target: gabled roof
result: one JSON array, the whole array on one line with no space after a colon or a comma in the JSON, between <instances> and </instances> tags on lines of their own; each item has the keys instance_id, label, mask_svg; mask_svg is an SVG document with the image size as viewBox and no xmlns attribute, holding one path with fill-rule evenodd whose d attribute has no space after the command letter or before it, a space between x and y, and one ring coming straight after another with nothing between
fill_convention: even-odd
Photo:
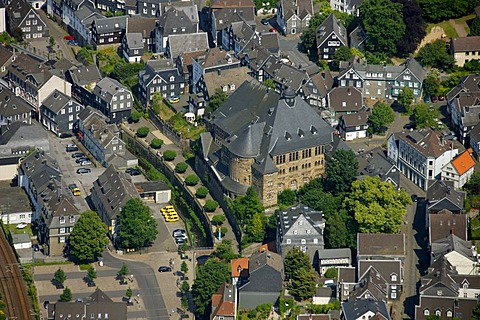
<instances>
[{"instance_id":1,"label":"gabled roof","mask_svg":"<svg viewBox=\"0 0 480 320\"><path fill-rule=\"evenodd\" d=\"M127 18L126 29L126 33L138 33L142 34L143 38L147 38L150 37L150 33L155 29L156 23L156 18L145 17L138 15L130 17Z\"/></svg>"},{"instance_id":2,"label":"gabled roof","mask_svg":"<svg viewBox=\"0 0 480 320\"><path fill-rule=\"evenodd\" d=\"M163 38L173 34L180 33L186 34L193 33L198 31L196 25L190 20L190 16L186 14L186 12L178 9L174 7L170 7L166 12L162 14L158 21L158 26L160 26L163 33Z\"/></svg>"},{"instance_id":3,"label":"gabled roof","mask_svg":"<svg viewBox=\"0 0 480 320\"><path fill-rule=\"evenodd\" d=\"M130 93L130 92L127 87L121 84L116 80L109 77L104 77L103 79L98 82L97 83L93 91L94 94L99 97L108 102L110 102L115 94L122 91Z\"/></svg>"},{"instance_id":4,"label":"gabled roof","mask_svg":"<svg viewBox=\"0 0 480 320\"><path fill-rule=\"evenodd\" d=\"M228 90L230 90L230 86L234 85L235 89L245 82L253 79L250 75L250 69L245 66L244 67L229 69L222 70L218 72L212 72L204 74L204 80L208 94L210 97L214 95L217 88L223 88L224 86L228 86Z\"/></svg>"},{"instance_id":5,"label":"gabled roof","mask_svg":"<svg viewBox=\"0 0 480 320\"><path fill-rule=\"evenodd\" d=\"M236 305L235 301L236 297L236 291L233 285L225 283L218 289L217 293L212 295L212 301L211 305L212 307L211 320L217 316L227 317L231 317L235 316L236 312Z\"/></svg>"},{"instance_id":6,"label":"gabled roof","mask_svg":"<svg viewBox=\"0 0 480 320\"><path fill-rule=\"evenodd\" d=\"M339 267L338 270L338 278L339 282L348 283L356 283L356 268L354 267Z\"/></svg>"},{"instance_id":7,"label":"gabled roof","mask_svg":"<svg viewBox=\"0 0 480 320\"><path fill-rule=\"evenodd\" d=\"M452 47L455 54L457 52L474 51L479 51L480 49L480 36L470 36L466 37L461 37L453 38L451 39L452 43Z\"/></svg>"},{"instance_id":8,"label":"gabled roof","mask_svg":"<svg viewBox=\"0 0 480 320\"><path fill-rule=\"evenodd\" d=\"M4 45L0 45L0 66L2 66L6 64L13 57L13 53L8 49L11 47L5 47Z\"/></svg>"},{"instance_id":9,"label":"gabled roof","mask_svg":"<svg viewBox=\"0 0 480 320\"><path fill-rule=\"evenodd\" d=\"M103 18L94 20L93 23L98 34L112 33L117 32L122 32L126 29L127 21L127 16L115 16L113 17Z\"/></svg>"},{"instance_id":10,"label":"gabled roof","mask_svg":"<svg viewBox=\"0 0 480 320\"><path fill-rule=\"evenodd\" d=\"M388 297L388 283L386 279L373 267L369 267L358 281L358 282L350 293L350 299L372 299L380 301L385 301Z\"/></svg>"},{"instance_id":11,"label":"gabled roof","mask_svg":"<svg viewBox=\"0 0 480 320\"><path fill-rule=\"evenodd\" d=\"M350 39L351 46L353 45L352 42L354 42L356 46L361 46L366 40L366 34L362 27L360 25L355 28L355 29L351 31L349 35Z\"/></svg>"},{"instance_id":12,"label":"gabled roof","mask_svg":"<svg viewBox=\"0 0 480 320\"><path fill-rule=\"evenodd\" d=\"M430 185L426 195L428 202L428 210L433 211L439 211L443 209L447 209L454 212L463 210L464 202L467 194L463 191L455 190L453 181L442 180L438 181L437 179L431 186Z\"/></svg>"},{"instance_id":13,"label":"gabled roof","mask_svg":"<svg viewBox=\"0 0 480 320\"><path fill-rule=\"evenodd\" d=\"M319 241L320 245L323 245L323 230L325 226L325 221L323 217L323 213L319 211L314 210L307 206L300 203L300 204L291 207L281 211L278 216L279 227L281 230L281 234L285 235L294 225L298 228L300 227L297 223L300 219L305 229L313 228L312 235L315 232L321 236ZM306 224L303 223L306 218Z\"/></svg>"},{"instance_id":14,"label":"gabled roof","mask_svg":"<svg viewBox=\"0 0 480 320\"><path fill-rule=\"evenodd\" d=\"M455 267L458 273L469 273L474 268L472 262L476 260L476 254L475 247L472 248L471 244L467 241L463 240L454 234L450 234L444 238L435 241L431 243L431 252L433 260L437 260L441 257L446 259L450 262L450 257L452 258L451 263L455 262L456 266ZM467 272L460 270L465 266L465 262L467 262Z\"/></svg>"},{"instance_id":15,"label":"gabled roof","mask_svg":"<svg viewBox=\"0 0 480 320\"><path fill-rule=\"evenodd\" d=\"M216 27L217 31L219 31L228 28L232 23L242 21L246 21L249 23L255 23L255 9L251 7L239 7L235 8L229 7L224 8L216 9L212 14L215 20Z\"/></svg>"},{"instance_id":16,"label":"gabled roof","mask_svg":"<svg viewBox=\"0 0 480 320\"><path fill-rule=\"evenodd\" d=\"M341 43L341 45L348 46L347 32L346 29L333 13L331 13L316 30L316 46L319 47L329 38L333 32Z\"/></svg>"},{"instance_id":17,"label":"gabled roof","mask_svg":"<svg viewBox=\"0 0 480 320\"><path fill-rule=\"evenodd\" d=\"M69 70L68 69L68 73L74 85L82 86L82 87L91 83L95 83L101 80L102 77L98 68L96 65L90 65L88 66L84 66Z\"/></svg>"},{"instance_id":18,"label":"gabled roof","mask_svg":"<svg viewBox=\"0 0 480 320\"><path fill-rule=\"evenodd\" d=\"M175 58L180 54L194 52L205 51L209 48L208 43L207 32L198 32L200 33L195 33L176 35L172 35L174 34L168 36L168 44L170 53L170 57Z\"/></svg>"},{"instance_id":19,"label":"gabled roof","mask_svg":"<svg viewBox=\"0 0 480 320\"><path fill-rule=\"evenodd\" d=\"M307 97L311 94L316 95L322 97L326 97L328 93L332 88L334 83L334 80L329 70L327 69L321 71L310 76L310 79L306 83L302 85L303 92ZM316 88L317 92L312 91ZM318 67L316 67L316 68L318 72Z\"/></svg>"},{"instance_id":20,"label":"gabled roof","mask_svg":"<svg viewBox=\"0 0 480 320\"><path fill-rule=\"evenodd\" d=\"M344 113L357 112L364 109L363 103L362 92L354 87L334 87L328 94L328 104L329 108L335 112Z\"/></svg>"},{"instance_id":21,"label":"gabled roof","mask_svg":"<svg viewBox=\"0 0 480 320\"><path fill-rule=\"evenodd\" d=\"M9 90L4 88L0 86L0 115L4 117L4 118L31 112L32 109L25 100L21 99Z\"/></svg>"},{"instance_id":22,"label":"gabled roof","mask_svg":"<svg viewBox=\"0 0 480 320\"><path fill-rule=\"evenodd\" d=\"M217 9L230 7L232 8L245 7L249 7L254 8L255 6L253 1L251 0L212 0L210 3L210 8L213 9Z\"/></svg>"},{"instance_id":23,"label":"gabled roof","mask_svg":"<svg viewBox=\"0 0 480 320\"><path fill-rule=\"evenodd\" d=\"M400 285L403 281L402 266L402 262L399 260L359 260L358 263L358 278L361 279L369 270L373 269L384 279L386 283L396 285ZM396 278L391 276L395 275Z\"/></svg>"},{"instance_id":24,"label":"gabled roof","mask_svg":"<svg viewBox=\"0 0 480 320\"><path fill-rule=\"evenodd\" d=\"M454 149L453 143L444 139L440 134L429 128L422 129L418 129L413 131L409 131L398 133L396 133L396 138L397 137L406 143L411 147L427 158L437 158L446 152Z\"/></svg>"},{"instance_id":25,"label":"gabled roof","mask_svg":"<svg viewBox=\"0 0 480 320\"><path fill-rule=\"evenodd\" d=\"M197 58L196 60L204 69L213 68L230 64L238 64L239 60L235 57L233 52L224 51L216 47L217 48L212 48L206 51L205 55Z\"/></svg>"},{"instance_id":26,"label":"gabled roof","mask_svg":"<svg viewBox=\"0 0 480 320\"><path fill-rule=\"evenodd\" d=\"M293 15L299 16L298 17L303 20L307 15L313 16L314 11L313 10L313 4L311 0L281 0L281 4L283 11L284 18L287 22Z\"/></svg>"},{"instance_id":27,"label":"gabled roof","mask_svg":"<svg viewBox=\"0 0 480 320\"><path fill-rule=\"evenodd\" d=\"M21 53L16 56L16 59L6 68L21 80L21 81L28 82L38 89L42 87L52 76L52 74L47 67L37 60L26 54Z\"/></svg>"},{"instance_id":28,"label":"gabled roof","mask_svg":"<svg viewBox=\"0 0 480 320\"><path fill-rule=\"evenodd\" d=\"M433 242L442 239L446 237L452 233L464 240L467 240L467 214L455 214L445 208L437 213L431 214L429 216L429 230L430 242Z\"/></svg>"},{"instance_id":29,"label":"gabled roof","mask_svg":"<svg viewBox=\"0 0 480 320\"><path fill-rule=\"evenodd\" d=\"M382 234L378 233L374 234L358 233L357 236L357 254L363 256L367 255L378 256L376 255L385 256L406 256L405 245L405 234Z\"/></svg>"},{"instance_id":30,"label":"gabled roof","mask_svg":"<svg viewBox=\"0 0 480 320\"><path fill-rule=\"evenodd\" d=\"M459 155L454 159L451 162L457 173L461 176L475 166L475 162L473 158L472 155L473 150L470 148L464 152Z\"/></svg>"},{"instance_id":31,"label":"gabled roof","mask_svg":"<svg viewBox=\"0 0 480 320\"><path fill-rule=\"evenodd\" d=\"M389 320L391 319L388 311L386 303L384 301L364 300L350 300L342 303L342 313L345 320L355 320L361 318L365 313L370 312L380 315L385 319Z\"/></svg>"},{"instance_id":32,"label":"gabled roof","mask_svg":"<svg viewBox=\"0 0 480 320\"><path fill-rule=\"evenodd\" d=\"M125 35L125 39L127 47L131 50L132 49L143 49L144 46L143 41L143 37L141 33L128 33L126 34Z\"/></svg>"},{"instance_id":33,"label":"gabled roof","mask_svg":"<svg viewBox=\"0 0 480 320\"><path fill-rule=\"evenodd\" d=\"M283 260L281 256L275 253L267 251L262 252L256 252L251 255L249 263L249 280L246 284L239 288L240 291L247 292L261 292L280 293L283 282Z\"/></svg>"},{"instance_id":34,"label":"gabled roof","mask_svg":"<svg viewBox=\"0 0 480 320\"><path fill-rule=\"evenodd\" d=\"M450 91L447 95L447 101L450 101L457 97L461 92L475 92L479 94L480 96L480 74L470 74L461 79L458 85L452 89Z\"/></svg>"},{"instance_id":35,"label":"gabled roof","mask_svg":"<svg viewBox=\"0 0 480 320\"><path fill-rule=\"evenodd\" d=\"M351 127L364 126L368 124L368 119L370 115L370 111L360 111L360 112L353 114L343 114L341 117L340 121L344 123L346 127L346 128Z\"/></svg>"},{"instance_id":36,"label":"gabled roof","mask_svg":"<svg viewBox=\"0 0 480 320\"><path fill-rule=\"evenodd\" d=\"M49 109L53 113L57 114L65 107L70 103L72 104L79 105L78 102L77 102L57 89L56 89L42 102L42 106Z\"/></svg>"},{"instance_id":37,"label":"gabled roof","mask_svg":"<svg viewBox=\"0 0 480 320\"><path fill-rule=\"evenodd\" d=\"M240 276L244 277L248 277L249 262L249 258L244 257L231 260L231 271L232 277L240 277Z\"/></svg>"}]
</instances>

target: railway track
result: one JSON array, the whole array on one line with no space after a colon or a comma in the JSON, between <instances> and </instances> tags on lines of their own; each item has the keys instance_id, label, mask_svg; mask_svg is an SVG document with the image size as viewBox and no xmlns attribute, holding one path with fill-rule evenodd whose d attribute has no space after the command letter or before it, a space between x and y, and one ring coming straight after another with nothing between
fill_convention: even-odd
<instances>
[{"instance_id":1,"label":"railway track","mask_svg":"<svg viewBox=\"0 0 480 320\"><path fill-rule=\"evenodd\" d=\"M12 248L9 243L5 235L5 233L0 230L0 287L2 294L3 300L6 304L5 313L8 319L26 320L33 319L33 316L30 311L30 301L28 297L26 287L17 261Z\"/></svg>"}]
</instances>

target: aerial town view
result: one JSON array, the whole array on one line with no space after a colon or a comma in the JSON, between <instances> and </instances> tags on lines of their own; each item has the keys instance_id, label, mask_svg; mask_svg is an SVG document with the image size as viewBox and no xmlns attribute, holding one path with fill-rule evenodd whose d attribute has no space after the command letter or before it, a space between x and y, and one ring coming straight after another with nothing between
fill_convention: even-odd
<instances>
[{"instance_id":1,"label":"aerial town view","mask_svg":"<svg viewBox=\"0 0 480 320\"><path fill-rule=\"evenodd\" d=\"M226 320L313 320L480 319L480 0L0 0L0 320L164 320L171 319Z\"/></svg>"}]
</instances>

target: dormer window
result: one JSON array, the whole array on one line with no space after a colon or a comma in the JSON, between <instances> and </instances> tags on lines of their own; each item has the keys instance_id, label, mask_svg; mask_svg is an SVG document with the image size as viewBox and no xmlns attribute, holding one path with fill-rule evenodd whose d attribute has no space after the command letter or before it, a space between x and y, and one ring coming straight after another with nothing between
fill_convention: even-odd
<instances>
[{"instance_id":1,"label":"dormer window","mask_svg":"<svg viewBox=\"0 0 480 320\"><path fill-rule=\"evenodd\" d=\"M175 77L174 76L170 76L170 81L174 81L175 79Z\"/></svg>"},{"instance_id":2,"label":"dormer window","mask_svg":"<svg viewBox=\"0 0 480 320\"><path fill-rule=\"evenodd\" d=\"M177 32L177 28L172 28L172 32L175 33Z\"/></svg>"},{"instance_id":3,"label":"dormer window","mask_svg":"<svg viewBox=\"0 0 480 320\"><path fill-rule=\"evenodd\" d=\"M64 216L60 216L59 221L60 219L60 224L66 223L65 222L65 217Z\"/></svg>"},{"instance_id":4,"label":"dormer window","mask_svg":"<svg viewBox=\"0 0 480 320\"><path fill-rule=\"evenodd\" d=\"M185 32L186 30L185 26L184 28L183 26L181 29L182 32Z\"/></svg>"},{"instance_id":5,"label":"dormer window","mask_svg":"<svg viewBox=\"0 0 480 320\"><path fill-rule=\"evenodd\" d=\"M429 309L425 309L424 311L424 315L427 316L431 315L430 314Z\"/></svg>"},{"instance_id":6,"label":"dormer window","mask_svg":"<svg viewBox=\"0 0 480 320\"><path fill-rule=\"evenodd\" d=\"M392 274L391 276L391 280L392 282L396 282L397 280L397 275L396 274Z\"/></svg>"},{"instance_id":7,"label":"dormer window","mask_svg":"<svg viewBox=\"0 0 480 320\"><path fill-rule=\"evenodd\" d=\"M225 92L227 92L228 88L228 85L227 87L226 85L222 87L222 90Z\"/></svg>"}]
</instances>

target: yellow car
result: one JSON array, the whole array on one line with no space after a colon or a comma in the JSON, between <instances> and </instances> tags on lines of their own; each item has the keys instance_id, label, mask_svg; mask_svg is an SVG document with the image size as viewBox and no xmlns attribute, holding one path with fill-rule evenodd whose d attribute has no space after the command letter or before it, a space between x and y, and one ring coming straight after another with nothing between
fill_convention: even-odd
<instances>
[{"instance_id":1,"label":"yellow car","mask_svg":"<svg viewBox=\"0 0 480 320\"><path fill-rule=\"evenodd\" d=\"M179 216L177 215L169 215L165 216L165 221L168 222L174 222L179 221Z\"/></svg>"},{"instance_id":2,"label":"yellow car","mask_svg":"<svg viewBox=\"0 0 480 320\"><path fill-rule=\"evenodd\" d=\"M168 206L168 207L163 208L160 210L162 214L162 215L166 216L164 215L173 214L177 214L177 213L173 207L172 206ZM168 208L169 207L171 208Z\"/></svg>"},{"instance_id":3,"label":"yellow car","mask_svg":"<svg viewBox=\"0 0 480 320\"><path fill-rule=\"evenodd\" d=\"M168 101L170 103L178 103L180 100L181 99L177 96L173 96L169 98Z\"/></svg>"}]
</instances>

